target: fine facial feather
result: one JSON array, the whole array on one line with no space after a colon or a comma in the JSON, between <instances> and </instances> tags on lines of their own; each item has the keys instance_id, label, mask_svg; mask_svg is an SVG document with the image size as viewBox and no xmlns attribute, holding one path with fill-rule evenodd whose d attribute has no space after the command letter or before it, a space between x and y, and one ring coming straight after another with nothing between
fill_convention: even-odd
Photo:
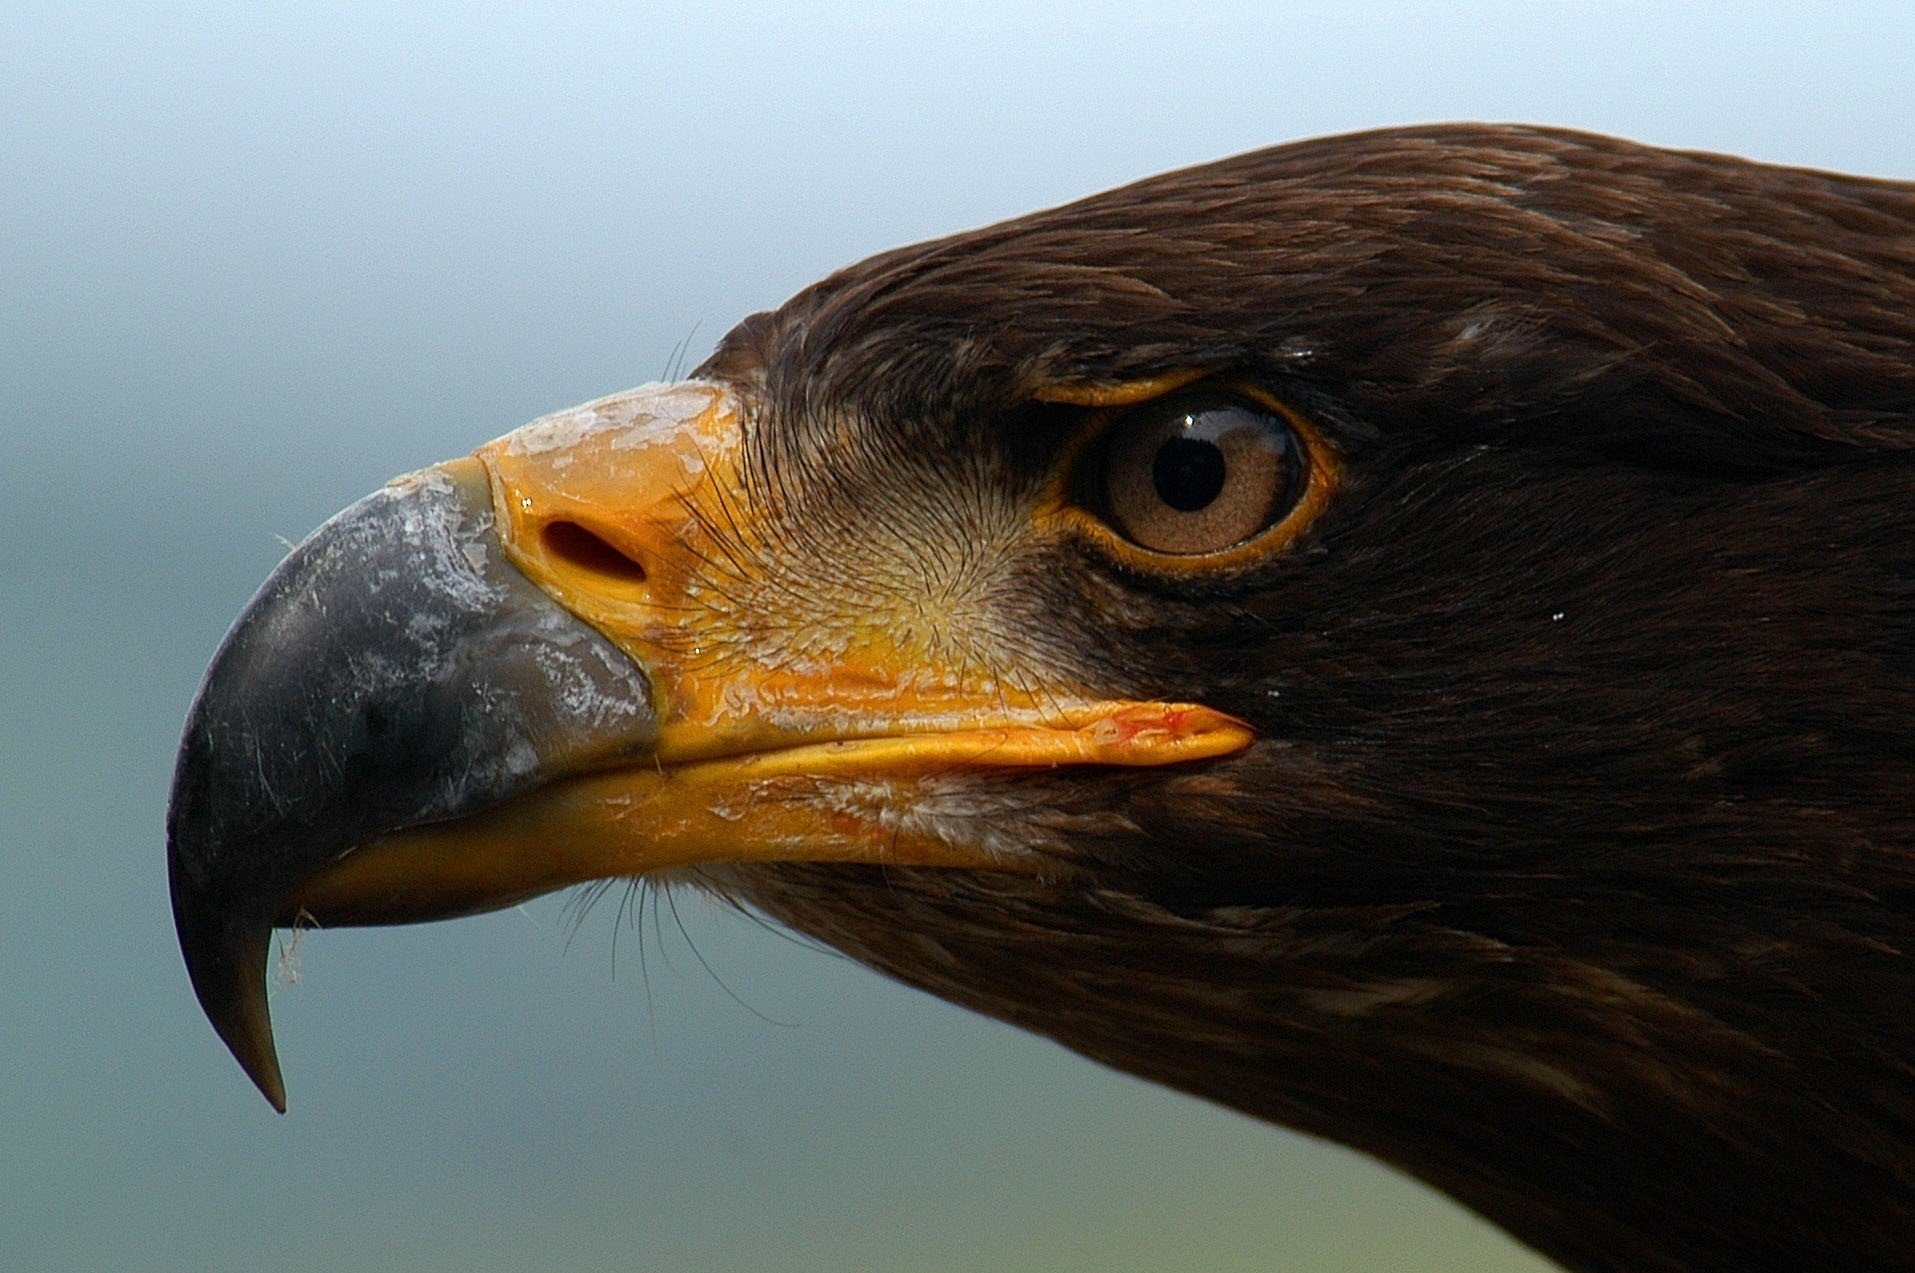
<instances>
[{"instance_id":1,"label":"fine facial feather","mask_svg":"<svg viewBox=\"0 0 1915 1273\"><path fill-rule=\"evenodd\" d=\"M741 325L703 370L750 401L756 482L781 526L809 526L824 580L903 507L944 511L907 527L917 557L961 554L982 509L1032 498L1075 417L1030 405L1042 388L1200 369L1262 385L1318 421L1346 466L1343 490L1306 537L1266 563L1222 577L1145 577L1077 542L1025 544L970 577L983 601L943 635L1004 676L1032 668L1089 688L1210 703L1255 724L1263 741L1203 770L1061 782L1006 815L1056 867L1041 879L792 866L708 871L712 885L913 984L1044 1033L1099 1060L1364 1149L1424 1177L1575 1269L1880 1268L1915 1248L1915 1041L1906 950L1915 938L1915 745L1915 192L1901 185L1785 170L1547 130L1465 127L1402 130L1281 148L1142 183L1027 219L872 259Z\"/></svg>"}]
</instances>

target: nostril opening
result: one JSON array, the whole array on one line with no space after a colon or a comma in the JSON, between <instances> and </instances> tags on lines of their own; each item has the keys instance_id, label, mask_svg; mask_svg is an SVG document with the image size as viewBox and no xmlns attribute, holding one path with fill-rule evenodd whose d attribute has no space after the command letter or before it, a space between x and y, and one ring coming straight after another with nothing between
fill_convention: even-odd
<instances>
[{"instance_id":1,"label":"nostril opening","mask_svg":"<svg viewBox=\"0 0 1915 1273\"><path fill-rule=\"evenodd\" d=\"M640 583L648 577L643 565L591 530L575 522L561 520L547 523L541 533L544 550L548 557L602 577L626 583Z\"/></svg>"}]
</instances>

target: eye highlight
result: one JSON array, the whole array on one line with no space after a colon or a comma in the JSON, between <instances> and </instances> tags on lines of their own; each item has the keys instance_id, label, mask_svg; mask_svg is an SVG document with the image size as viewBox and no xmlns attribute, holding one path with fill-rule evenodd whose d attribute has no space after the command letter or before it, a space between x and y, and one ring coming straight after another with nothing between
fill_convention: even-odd
<instances>
[{"instance_id":1,"label":"eye highlight","mask_svg":"<svg viewBox=\"0 0 1915 1273\"><path fill-rule=\"evenodd\" d=\"M1123 412L1108 427L1100 442L1101 462L1094 468L1089 496L1114 529L1138 547L1154 553L1185 557L1216 553L1246 542L1280 521L1302 498L1309 480L1306 452L1289 420L1269 406L1212 390L1170 395Z\"/></svg>"}]
</instances>

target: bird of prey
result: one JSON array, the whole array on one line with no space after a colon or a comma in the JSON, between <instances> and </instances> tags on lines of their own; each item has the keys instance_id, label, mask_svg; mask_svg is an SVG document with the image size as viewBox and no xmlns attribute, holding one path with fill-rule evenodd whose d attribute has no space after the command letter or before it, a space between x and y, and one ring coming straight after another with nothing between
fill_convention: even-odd
<instances>
[{"instance_id":1,"label":"bird of prey","mask_svg":"<svg viewBox=\"0 0 1915 1273\"><path fill-rule=\"evenodd\" d=\"M263 990L272 927L418 921L470 913L588 880L641 875L711 891L923 990L1039 1033L1102 1063L1359 1149L1434 1185L1572 1270L1891 1269L1915 1260L1915 187L1513 125L1392 129L1279 146L858 263L735 327L689 380L600 398L396 482L341 513L287 558L227 637L189 715L168 823L171 894L190 978L216 1028L269 1099L284 1107Z\"/></svg>"}]
</instances>

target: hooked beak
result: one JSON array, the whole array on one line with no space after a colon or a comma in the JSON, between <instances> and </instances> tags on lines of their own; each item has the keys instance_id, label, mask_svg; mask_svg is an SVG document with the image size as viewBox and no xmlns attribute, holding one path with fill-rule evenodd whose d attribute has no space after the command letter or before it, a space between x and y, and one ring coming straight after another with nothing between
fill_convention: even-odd
<instances>
[{"instance_id":1,"label":"hooked beak","mask_svg":"<svg viewBox=\"0 0 1915 1273\"><path fill-rule=\"evenodd\" d=\"M931 821L904 817L926 783L968 770L1054 769L1066 765L1149 766L1227 755L1250 743L1246 726L1200 705L1093 699L925 672L927 655L890 637L880 614L837 660L782 667L774 653L714 665L707 643L749 648L745 635L704 630L720 620L691 602L716 554L706 541L716 500L730 523L749 522L735 402L720 387L695 383L640 389L539 421L464 458L399 479L339 514L286 557L225 638L188 715L168 817L169 870L176 925L194 991L219 1034L274 1107L286 1108L266 999L267 947L275 925L416 922L473 913L588 880L711 861L851 861L1029 872L1037 866Z\"/></svg>"},{"instance_id":2,"label":"hooked beak","mask_svg":"<svg viewBox=\"0 0 1915 1273\"><path fill-rule=\"evenodd\" d=\"M503 556L485 468L466 459L400 479L338 514L283 561L227 636L189 713L169 813L169 870L177 927L193 987L217 1030L272 1104L285 1108L265 1000L265 957L270 929L299 918L286 909L297 885L359 844L398 829L472 814L554 778L644 753L658 733L644 674L628 657L534 586ZM453 905L404 917L424 919L459 913Z\"/></svg>"}]
</instances>

